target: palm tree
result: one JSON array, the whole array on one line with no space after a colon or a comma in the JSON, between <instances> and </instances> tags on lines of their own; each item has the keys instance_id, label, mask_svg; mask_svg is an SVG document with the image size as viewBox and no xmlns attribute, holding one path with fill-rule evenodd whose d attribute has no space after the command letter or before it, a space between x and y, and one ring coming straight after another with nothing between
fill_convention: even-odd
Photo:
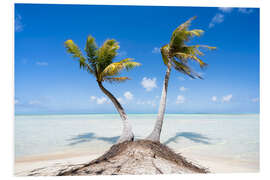
<instances>
[{"instance_id":1,"label":"palm tree","mask_svg":"<svg viewBox=\"0 0 270 180\"><path fill-rule=\"evenodd\" d=\"M204 55L200 50L200 48L215 49L215 47L211 47L204 45L187 45L186 43L192 38L196 36L200 37L203 33L203 31L199 29L189 30L190 25L192 20L197 17L192 17L187 21L176 28L173 33L169 43L165 45L160 49L163 61L167 68L163 85L162 94L161 96L159 110L156 122L153 130L149 136L146 139L159 142L166 106L166 101L168 84L170 76L171 69L172 67L176 70L193 78L198 78L202 79L202 77L191 69L188 63L191 60L193 60L200 64L201 69L207 65L198 57Z\"/></svg>"},{"instance_id":2,"label":"palm tree","mask_svg":"<svg viewBox=\"0 0 270 180\"><path fill-rule=\"evenodd\" d=\"M67 52L73 55L73 58L79 62L80 68L87 71L87 72L95 77L99 87L104 94L110 99L119 113L123 123L123 131L120 137L117 142L119 143L125 141L133 141L134 137L132 130L131 124L129 123L128 118L123 108L117 99L103 86L103 82L108 82L112 83L116 82L120 83L130 79L127 77L119 77L120 72L124 70L129 70L135 67L141 65L138 63L133 61L133 59L129 58L124 59L118 62L113 62L113 61L117 55L117 51L120 47L118 42L114 39L106 40L100 48L96 45L95 40L92 36L88 36L86 43L85 51L86 53L86 58L82 53L77 45L71 40L67 40L64 44L67 50Z\"/></svg>"}]
</instances>

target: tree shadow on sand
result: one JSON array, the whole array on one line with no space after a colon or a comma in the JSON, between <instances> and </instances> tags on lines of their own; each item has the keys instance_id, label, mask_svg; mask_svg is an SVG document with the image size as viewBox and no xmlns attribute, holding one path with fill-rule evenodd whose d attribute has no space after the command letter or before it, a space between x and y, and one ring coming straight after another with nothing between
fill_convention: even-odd
<instances>
[{"instance_id":1,"label":"tree shadow on sand","mask_svg":"<svg viewBox=\"0 0 270 180\"><path fill-rule=\"evenodd\" d=\"M99 140L110 143L111 144L115 144L120 136L106 137L102 137L98 136L94 133L90 132L91 133L86 133L77 135L69 139L66 140L70 142L68 145L71 146L76 145L82 143L89 142L95 140ZM192 132L183 132L179 133L176 133L175 136L174 136L170 138L162 144L164 144L166 145L172 142L174 142L176 143L178 138L181 137L183 137L192 141L196 143L209 144L211 144L210 140L211 139L201 134Z\"/></svg>"},{"instance_id":2,"label":"tree shadow on sand","mask_svg":"<svg viewBox=\"0 0 270 180\"><path fill-rule=\"evenodd\" d=\"M67 145L71 146L86 142L89 142L93 140L99 140L110 143L111 144L115 144L120 136L106 137L100 137L95 135L95 133L89 132L91 133L86 133L77 135L72 138L66 140L71 142Z\"/></svg>"},{"instance_id":3,"label":"tree shadow on sand","mask_svg":"<svg viewBox=\"0 0 270 180\"><path fill-rule=\"evenodd\" d=\"M202 134L191 132L182 132L180 133L176 133L175 136L174 136L170 138L166 141L163 143L166 145L170 143L170 142L174 142L176 143L178 138L181 137L183 137L192 141L196 143L208 144L212 144L210 143L210 139L207 137L202 135Z\"/></svg>"}]
</instances>

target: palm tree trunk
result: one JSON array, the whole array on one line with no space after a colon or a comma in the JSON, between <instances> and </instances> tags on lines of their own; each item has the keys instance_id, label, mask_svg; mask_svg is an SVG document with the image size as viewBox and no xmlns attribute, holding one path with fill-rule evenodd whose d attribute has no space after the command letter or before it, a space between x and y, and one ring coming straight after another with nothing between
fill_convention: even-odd
<instances>
[{"instance_id":1,"label":"palm tree trunk","mask_svg":"<svg viewBox=\"0 0 270 180\"><path fill-rule=\"evenodd\" d=\"M134 139L134 134L133 134L131 125L128 120L127 116L123 108L116 98L106 89L104 87L101 82L98 82L98 84L103 93L107 95L107 96L113 103L119 113L123 123L123 129L122 134L118 140L117 143L120 143L126 141L133 141Z\"/></svg>"},{"instance_id":2,"label":"palm tree trunk","mask_svg":"<svg viewBox=\"0 0 270 180\"><path fill-rule=\"evenodd\" d=\"M160 141L160 136L162 128L163 122L166 106L167 91L168 85L171 69L171 64L170 59L167 66L167 70L166 72L164 81L163 86L162 94L161 96L159 110L157 119L153 130L149 136L146 139L154 141Z\"/></svg>"}]
</instances>

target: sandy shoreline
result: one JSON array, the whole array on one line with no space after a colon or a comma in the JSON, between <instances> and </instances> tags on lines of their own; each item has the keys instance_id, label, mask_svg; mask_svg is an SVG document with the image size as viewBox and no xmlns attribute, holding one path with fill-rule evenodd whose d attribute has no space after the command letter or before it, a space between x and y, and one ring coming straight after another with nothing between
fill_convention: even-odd
<instances>
[{"instance_id":1,"label":"sandy shoreline","mask_svg":"<svg viewBox=\"0 0 270 180\"><path fill-rule=\"evenodd\" d=\"M76 152L72 152L58 153L43 155L38 155L19 158L15 158L15 166L14 173L16 176L39 175L53 175L59 170L71 166L75 165L75 166L87 163L103 154L95 154L84 151ZM187 158L188 160L207 168L213 173L243 173L248 172L250 173L259 172L259 162L254 162L241 160L233 158L203 156L195 153L182 152L181 154ZM33 170L37 170L42 173L35 174Z\"/></svg>"},{"instance_id":2,"label":"sandy shoreline","mask_svg":"<svg viewBox=\"0 0 270 180\"><path fill-rule=\"evenodd\" d=\"M118 137L117 132L121 131L114 127L121 127L118 120L118 115L66 115L64 116L34 116L16 117L15 138L15 162L14 172L16 176L36 175L34 169L39 169L45 172L41 175L51 175L58 169L68 167L73 164L79 164L86 163L98 157L108 150ZM161 142L171 148L177 153L180 153L189 160L207 168L214 173L230 173L259 172L259 115L172 115L166 115L166 123L164 123L164 129L169 129L169 131L163 131ZM156 115L131 115L129 119L134 125L134 133L137 135L137 139L144 138L147 133L151 130L152 125L155 121ZM111 124L111 126L104 127L99 124Z\"/></svg>"}]
</instances>

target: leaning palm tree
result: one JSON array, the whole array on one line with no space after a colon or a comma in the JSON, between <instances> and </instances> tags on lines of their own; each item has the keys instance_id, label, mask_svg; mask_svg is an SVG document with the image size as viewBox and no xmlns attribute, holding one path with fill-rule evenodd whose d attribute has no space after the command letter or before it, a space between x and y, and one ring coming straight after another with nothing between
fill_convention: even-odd
<instances>
[{"instance_id":1,"label":"leaning palm tree","mask_svg":"<svg viewBox=\"0 0 270 180\"><path fill-rule=\"evenodd\" d=\"M160 49L163 61L167 68L163 85L162 94L161 96L159 110L156 122L153 130L150 135L146 139L154 141L160 141L160 136L162 128L163 122L166 106L166 101L168 84L172 67L176 70L193 78L198 78L202 79L202 77L191 69L188 63L191 60L193 60L200 64L201 69L207 65L198 57L204 55L200 50L200 48L215 49L215 47L211 47L204 45L187 45L186 43L192 38L196 36L200 37L203 33L203 31L199 29L189 30L190 25L192 20L197 17L192 17L187 21L176 28L173 33L169 43L165 45Z\"/></svg>"},{"instance_id":2,"label":"leaning palm tree","mask_svg":"<svg viewBox=\"0 0 270 180\"><path fill-rule=\"evenodd\" d=\"M94 76L97 82L99 87L104 94L110 99L119 113L123 123L123 131L120 137L117 142L119 143L125 141L132 141L134 138L134 134L133 134L131 125L128 120L128 118L123 108L117 99L103 86L103 82L108 82L112 83L117 82L123 82L130 79L127 77L119 77L120 72L124 70L129 70L135 67L141 65L138 63L133 61L133 59L129 58L124 59L118 62L113 62L113 61L117 55L117 51L120 47L118 42L114 39L106 40L100 48L96 45L95 40L92 36L88 36L86 43L85 51L86 53L86 58L82 53L79 48L72 40L68 40L64 43L68 53L72 54L75 59L79 62L80 68L87 71L90 74Z\"/></svg>"}]
</instances>

